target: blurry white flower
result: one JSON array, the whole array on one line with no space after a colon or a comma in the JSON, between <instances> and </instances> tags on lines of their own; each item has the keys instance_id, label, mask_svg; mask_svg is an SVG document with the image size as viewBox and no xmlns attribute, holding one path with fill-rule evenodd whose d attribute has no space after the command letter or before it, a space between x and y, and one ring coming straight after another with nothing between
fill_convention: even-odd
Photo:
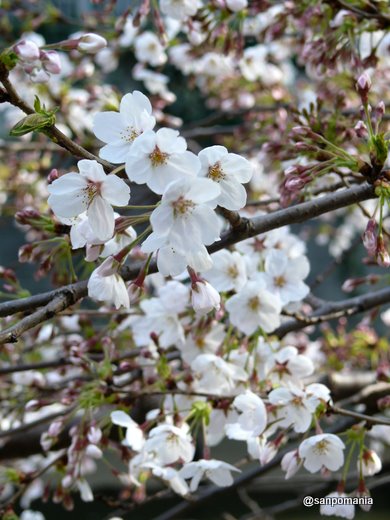
<instances>
[{"instance_id":1,"label":"blurry white flower","mask_svg":"<svg viewBox=\"0 0 390 520\"><path fill-rule=\"evenodd\" d=\"M217 310L220 308L220 300L221 300L219 292L215 290L215 289L212 285L205 281L200 280L195 283L191 284L191 302L193 307L195 311L200 313L205 314L209 312L214 309Z\"/></svg>"},{"instance_id":2,"label":"blurry white flower","mask_svg":"<svg viewBox=\"0 0 390 520\"><path fill-rule=\"evenodd\" d=\"M185 422L181 428L168 424L161 424L154 428L149 432L149 436L145 443L144 448L145 451L154 453L158 460L163 465L168 465L180 460L186 462L190 462L194 456L195 450L191 437L188 432L188 428Z\"/></svg>"},{"instance_id":3,"label":"blurry white flower","mask_svg":"<svg viewBox=\"0 0 390 520\"><path fill-rule=\"evenodd\" d=\"M266 332L271 332L280 325L280 320L281 304L279 298L270 292L265 287L265 282L261 280L249 281L238 293L226 301L226 308L229 313L229 318L232 324L247 335L254 333L260 326Z\"/></svg>"},{"instance_id":4,"label":"blurry white flower","mask_svg":"<svg viewBox=\"0 0 390 520\"><path fill-rule=\"evenodd\" d=\"M112 303L115 307L117 309L121 307L129 308L130 304L129 297L125 283L123 279L118 272L120 265L111 255L100 265L93 271L88 281L88 293L89 297L98 301L103 301L107 303Z\"/></svg>"},{"instance_id":5,"label":"blurry white flower","mask_svg":"<svg viewBox=\"0 0 390 520\"><path fill-rule=\"evenodd\" d=\"M354 518L355 514L355 507L353 504L339 503L338 502L335 504L324 504L320 506L320 514L326 516L336 516L349 519L350 520ZM340 499L347 497L348 496L344 493L333 492L326 496L325 499L334 497Z\"/></svg>"},{"instance_id":6,"label":"blurry white flower","mask_svg":"<svg viewBox=\"0 0 390 520\"><path fill-rule=\"evenodd\" d=\"M222 250L212 254L213 267L205 273L205 278L219 291L229 291L231 290L240 291L247 281L245 259L244 261L244 256L237 252L238 251L231 252L227 250Z\"/></svg>"},{"instance_id":7,"label":"blurry white flower","mask_svg":"<svg viewBox=\"0 0 390 520\"><path fill-rule=\"evenodd\" d=\"M135 54L136 58L141 62L146 62L153 66L157 66L162 65L167 61L167 57L161 44L157 36L151 32L147 31L136 37L134 42Z\"/></svg>"},{"instance_id":8,"label":"blurry white flower","mask_svg":"<svg viewBox=\"0 0 390 520\"><path fill-rule=\"evenodd\" d=\"M217 486L224 487L232 485L234 480L231 474L231 471L240 472L241 470L225 462L214 459L207 460L201 459L197 461L185 464L179 472L180 476L186 479L191 479L190 486L190 491L195 492L198 488L200 482L203 477L207 478Z\"/></svg>"},{"instance_id":9,"label":"blurry white flower","mask_svg":"<svg viewBox=\"0 0 390 520\"><path fill-rule=\"evenodd\" d=\"M257 437L263 433L267 425L267 413L264 403L261 398L248 389L244 393L239 395L234 399L233 404L240 414L236 422L227 424L225 427L225 431L228 438L239 440L247 440L252 437Z\"/></svg>"},{"instance_id":10,"label":"blurry white flower","mask_svg":"<svg viewBox=\"0 0 390 520\"><path fill-rule=\"evenodd\" d=\"M139 426L129 415L122 411L117 410L110 413L112 414L110 416L113 424L126 428L126 435L123 444L129 447L135 451L140 451L143 446L145 441L143 432Z\"/></svg>"},{"instance_id":11,"label":"blurry white flower","mask_svg":"<svg viewBox=\"0 0 390 520\"><path fill-rule=\"evenodd\" d=\"M362 471L364 476L371 476L376 474L380 472L382 468L382 464L381 460L375 451L367 449L364 449L362 456ZM358 460L358 471L360 471L360 463Z\"/></svg>"},{"instance_id":12,"label":"blurry white flower","mask_svg":"<svg viewBox=\"0 0 390 520\"><path fill-rule=\"evenodd\" d=\"M160 0L160 6L162 13L174 19L183 21L184 20L191 16L194 16L198 10L202 6L202 2L199 0Z\"/></svg>"},{"instance_id":13,"label":"blurry white flower","mask_svg":"<svg viewBox=\"0 0 390 520\"><path fill-rule=\"evenodd\" d=\"M218 395L229 395L237 390L237 383L247 381L248 375L244 369L226 361L220 357L213 354L201 354L190 364L195 377L194 387L200 392L207 392Z\"/></svg>"}]
</instances>

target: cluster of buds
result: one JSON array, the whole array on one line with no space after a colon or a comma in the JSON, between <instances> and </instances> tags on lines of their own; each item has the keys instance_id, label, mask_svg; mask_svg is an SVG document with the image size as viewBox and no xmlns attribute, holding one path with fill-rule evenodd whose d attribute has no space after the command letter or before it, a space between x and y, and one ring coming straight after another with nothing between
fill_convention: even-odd
<instances>
[{"instance_id":1,"label":"cluster of buds","mask_svg":"<svg viewBox=\"0 0 390 520\"><path fill-rule=\"evenodd\" d=\"M61 71L61 62L58 53L54 50L44 50L39 48L34 41L23 39L16 44L12 49L18 57L20 63L25 71L29 76L32 82L37 83L44 83L50 80L50 74L59 74Z\"/></svg>"}]
</instances>

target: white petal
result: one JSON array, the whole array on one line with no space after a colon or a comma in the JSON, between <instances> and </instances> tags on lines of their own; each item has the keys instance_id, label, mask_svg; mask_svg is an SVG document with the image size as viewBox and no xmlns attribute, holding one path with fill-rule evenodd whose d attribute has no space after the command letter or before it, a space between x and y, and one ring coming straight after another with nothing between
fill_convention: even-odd
<instances>
[{"instance_id":1,"label":"white petal","mask_svg":"<svg viewBox=\"0 0 390 520\"><path fill-rule=\"evenodd\" d=\"M113 208L103 199L99 196L95 196L88 208L87 213L90 225L92 230L100 240L104 241L109 240L113 236L115 224L115 220Z\"/></svg>"}]
</instances>

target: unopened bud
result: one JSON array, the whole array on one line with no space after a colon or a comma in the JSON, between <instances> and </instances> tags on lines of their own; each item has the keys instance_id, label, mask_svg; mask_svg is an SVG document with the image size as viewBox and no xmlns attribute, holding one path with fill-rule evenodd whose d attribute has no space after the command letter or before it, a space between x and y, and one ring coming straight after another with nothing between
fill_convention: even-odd
<instances>
[{"instance_id":1,"label":"unopened bud","mask_svg":"<svg viewBox=\"0 0 390 520\"><path fill-rule=\"evenodd\" d=\"M390 265L390 257L388 252L385 246L384 240L382 235L379 235L377 239L376 250L376 258L378 265L382 266L383 267L389 267Z\"/></svg>"},{"instance_id":2,"label":"unopened bud","mask_svg":"<svg viewBox=\"0 0 390 520\"><path fill-rule=\"evenodd\" d=\"M360 138L364 138L368 136L368 130L366 125L363 120L359 120L357 124L355 125L354 129L356 133L356 135Z\"/></svg>"},{"instance_id":3,"label":"unopened bud","mask_svg":"<svg viewBox=\"0 0 390 520\"><path fill-rule=\"evenodd\" d=\"M22 40L13 47L14 52L18 55L21 60L29 62L34 61L39 59L40 55L40 50L38 46L33 41L29 40Z\"/></svg>"},{"instance_id":4,"label":"unopened bud","mask_svg":"<svg viewBox=\"0 0 390 520\"><path fill-rule=\"evenodd\" d=\"M371 88L372 84L370 76L365 71L364 73L360 75L356 83L356 88L362 100L364 106L365 105L366 105L368 101L368 93Z\"/></svg>"},{"instance_id":5,"label":"unopened bud","mask_svg":"<svg viewBox=\"0 0 390 520\"><path fill-rule=\"evenodd\" d=\"M61 71L61 63L59 55L56 51L53 50L49 51L41 51L40 56L41 61L44 68L47 72L54 74L59 74Z\"/></svg>"},{"instance_id":6,"label":"unopened bud","mask_svg":"<svg viewBox=\"0 0 390 520\"><path fill-rule=\"evenodd\" d=\"M362 238L363 244L367 251L370 256L375 256L377 249L377 225L375 219L369 219L367 226Z\"/></svg>"},{"instance_id":7,"label":"unopened bud","mask_svg":"<svg viewBox=\"0 0 390 520\"><path fill-rule=\"evenodd\" d=\"M107 40L101 36L94 33L87 33L80 37L78 41L77 50L81 52L90 53L96 53L107 46Z\"/></svg>"},{"instance_id":8,"label":"unopened bud","mask_svg":"<svg viewBox=\"0 0 390 520\"><path fill-rule=\"evenodd\" d=\"M47 178L48 183L50 184L52 183L59 178L58 170L54 168L50 171L50 172Z\"/></svg>"}]
</instances>

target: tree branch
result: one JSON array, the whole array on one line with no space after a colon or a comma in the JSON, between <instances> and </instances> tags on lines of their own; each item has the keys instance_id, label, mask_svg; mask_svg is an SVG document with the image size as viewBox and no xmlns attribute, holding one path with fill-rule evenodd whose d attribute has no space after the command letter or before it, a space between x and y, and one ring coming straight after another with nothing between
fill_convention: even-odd
<instances>
[{"instance_id":1,"label":"tree branch","mask_svg":"<svg viewBox=\"0 0 390 520\"><path fill-rule=\"evenodd\" d=\"M308 326L344 316L349 316L360 313L390 302L390 289L388 287L368 294L335 302L327 302L315 310L314 312L307 316L300 315L298 319L286 321L272 333L280 338L284 337L288 333L303 329Z\"/></svg>"}]
</instances>

